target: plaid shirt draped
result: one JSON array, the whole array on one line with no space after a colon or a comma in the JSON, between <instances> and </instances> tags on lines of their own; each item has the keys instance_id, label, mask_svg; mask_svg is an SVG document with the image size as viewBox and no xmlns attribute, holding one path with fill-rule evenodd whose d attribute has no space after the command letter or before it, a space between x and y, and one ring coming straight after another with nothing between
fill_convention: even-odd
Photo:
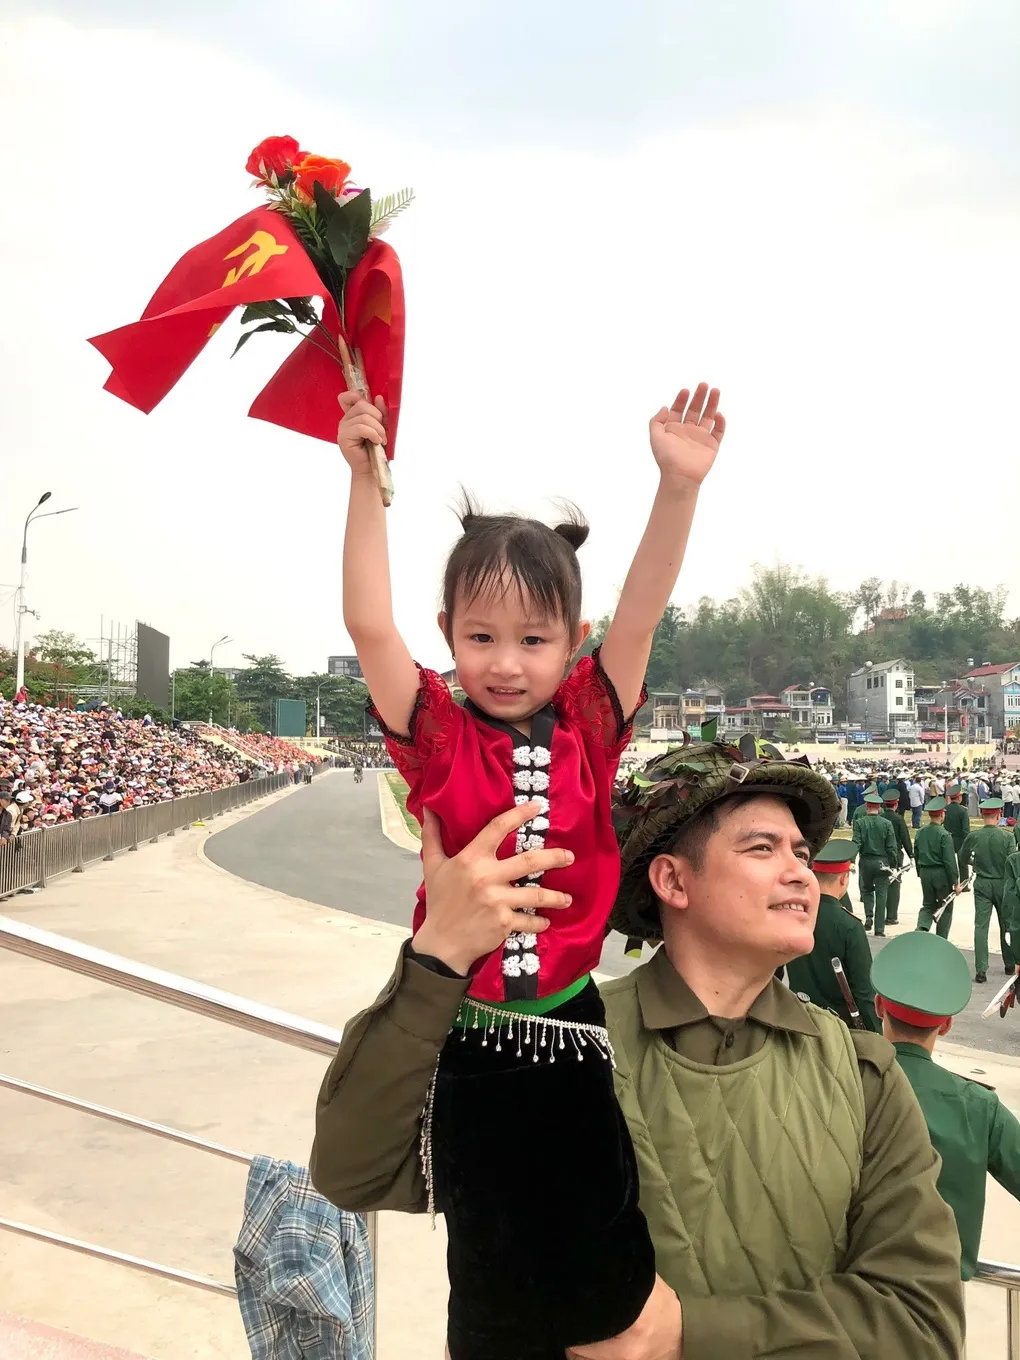
<instances>
[{"instance_id":1,"label":"plaid shirt draped","mask_svg":"<svg viewBox=\"0 0 1020 1360\"><path fill-rule=\"evenodd\" d=\"M234 1252L239 1305L253 1360L373 1360L372 1338L374 1298L372 1264L366 1227L362 1217L336 1208L313 1189L306 1168L259 1155L253 1159L246 1188L244 1217Z\"/></svg>"}]
</instances>

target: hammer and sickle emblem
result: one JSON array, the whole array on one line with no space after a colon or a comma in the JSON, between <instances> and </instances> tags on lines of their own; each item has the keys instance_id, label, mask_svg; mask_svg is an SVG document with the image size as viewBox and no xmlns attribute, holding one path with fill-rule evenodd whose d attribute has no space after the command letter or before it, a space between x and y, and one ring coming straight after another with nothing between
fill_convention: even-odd
<instances>
[{"instance_id":1,"label":"hammer and sickle emblem","mask_svg":"<svg viewBox=\"0 0 1020 1360\"><path fill-rule=\"evenodd\" d=\"M270 233L262 230L256 230L249 239L227 254L224 259L229 260L243 255L254 246L254 250L237 266L231 267L222 285L224 289L240 280L246 274L258 274L272 257L287 253L287 245L280 245Z\"/></svg>"}]
</instances>

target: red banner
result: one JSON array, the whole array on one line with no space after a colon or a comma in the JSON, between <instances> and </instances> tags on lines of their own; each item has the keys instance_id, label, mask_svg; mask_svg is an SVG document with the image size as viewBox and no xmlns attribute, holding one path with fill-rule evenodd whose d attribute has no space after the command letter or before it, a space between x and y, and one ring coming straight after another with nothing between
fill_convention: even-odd
<instances>
[{"instance_id":1,"label":"red banner","mask_svg":"<svg viewBox=\"0 0 1020 1360\"><path fill-rule=\"evenodd\" d=\"M405 323L404 297L400 264L394 249L379 239L371 241L366 252L349 277L344 299L347 324L346 340L352 351L361 354L367 386L372 396L383 396L389 412L387 458L393 459L401 398ZM290 355L253 403L248 414L320 439L335 441L339 414L337 396L347 388L337 357L328 351L326 336L313 333ZM326 297L322 322L333 338L339 333L339 318L331 298Z\"/></svg>"},{"instance_id":2,"label":"red banner","mask_svg":"<svg viewBox=\"0 0 1020 1360\"><path fill-rule=\"evenodd\" d=\"M227 229L190 250L176 265L157 290L138 321L89 340L114 367L105 389L148 414L169 392L236 306L279 298L320 295L325 291L317 272L295 233L280 213L259 207L231 224Z\"/></svg>"},{"instance_id":3,"label":"red banner","mask_svg":"<svg viewBox=\"0 0 1020 1360\"><path fill-rule=\"evenodd\" d=\"M104 389L148 414L176 384L234 308L257 302L312 296L323 298L322 323L329 336L316 329L298 345L254 401L249 415L328 442L335 442L340 413L336 397L347 388L335 342L340 330L337 310L314 265L284 215L268 208L257 208L184 255L157 290L139 320L90 340L114 368ZM348 348L361 359L370 394L384 397L389 411L388 458L393 458L401 395L404 339L404 300L400 265L393 248L375 239L348 279L345 297Z\"/></svg>"}]
</instances>

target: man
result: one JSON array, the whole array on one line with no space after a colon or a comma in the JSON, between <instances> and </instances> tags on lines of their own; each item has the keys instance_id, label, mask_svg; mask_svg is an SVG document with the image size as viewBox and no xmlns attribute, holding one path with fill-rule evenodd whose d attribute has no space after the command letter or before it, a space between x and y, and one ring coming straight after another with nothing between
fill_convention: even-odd
<instances>
[{"instance_id":1,"label":"man","mask_svg":"<svg viewBox=\"0 0 1020 1360\"><path fill-rule=\"evenodd\" d=\"M1020 910L1020 849L1011 851L1005 862L1002 907L1005 931L1010 935L1012 949L1017 971L1020 972Z\"/></svg>"},{"instance_id":2,"label":"man","mask_svg":"<svg viewBox=\"0 0 1020 1360\"><path fill-rule=\"evenodd\" d=\"M852 824L858 820L866 816L868 812L867 800L869 795L874 794L879 794L879 799L881 804L881 797L877 781L872 780L862 792L860 796L860 801L854 813Z\"/></svg>"},{"instance_id":3,"label":"man","mask_svg":"<svg viewBox=\"0 0 1020 1360\"><path fill-rule=\"evenodd\" d=\"M942 1161L937 1187L954 1212L961 1244L961 1273L964 1281L974 1277L979 1252L988 1172L1008 1191L1020 1200L1020 1123L989 1088L947 1071L932 1060L937 1039L951 1032L953 1017L968 1005L972 992L967 962L961 952L946 940L913 932L891 941L874 962L873 977L877 991L876 1004L886 1038L894 1044L898 1059L921 1106L933 1144Z\"/></svg>"},{"instance_id":4,"label":"man","mask_svg":"<svg viewBox=\"0 0 1020 1360\"><path fill-rule=\"evenodd\" d=\"M897 857L896 870L900 869L904 863L902 856L906 856L906 865L913 863L913 847L910 833L899 811L899 790L894 786L889 786L884 795L884 806L882 815L892 826L897 843ZM900 899L901 879L890 877L887 892L887 902L886 923L890 925L898 924L898 911Z\"/></svg>"},{"instance_id":5,"label":"man","mask_svg":"<svg viewBox=\"0 0 1020 1360\"><path fill-rule=\"evenodd\" d=\"M1012 839L1008 830L999 826L1003 805L1001 799L986 798L978 805L983 827L968 836L961 851L960 874L969 873L972 865L974 872L975 917L974 933L975 983L986 983L988 964L988 933L993 908L997 917L1004 971L1008 974L1014 973L1017 959L1006 935L1002 904L1006 860L1013 849Z\"/></svg>"},{"instance_id":6,"label":"man","mask_svg":"<svg viewBox=\"0 0 1020 1360\"><path fill-rule=\"evenodd\" d=\"M871 983L871 953L866 933L859 920L842 906L841 899L846 895L857 852L856 843L845 839L832 839L815 855L811 866L819 885L820 899L814 934L814 945L810 954L791 960L786 969L788 985L798 996L835 1013L847 1024L851 1023L849 1009L832 965L833 958L838 958L865 1028L877 1033L881 1028L874 1007L874 995Z\"/></svg>"},{"instance_id":7,"label":"man","mask_svg":"<svg viewBox=\"0 0 1020 1360\"><path fill-rule=\"evenodd\" d=\"M912 826L915 830L920 827L922 810L925 802L925 794L924 789L918 778L915 775L908 786L908 793L911 812Z\"/></svg>"},{"instance_id":8,"label":"man","mask_svg":"<svg viewBox=\"0 0 1020 1360\"><path fill-rule=\"evenodd\" d=\"M914 842L915 863L922 887L922 908L918 915L917 930L928 932L938 912L936 933L944 938L948 938L953 920L953 902L942 905L950 894L958 894L962 889L956 857L951 838L943 825L947 805L944 798L935 798L925 805L930 822L918 832Z\"/></svg>"},{"instance_id":9,"label":"man","mask_svg":"<svg viewBox=\"0 0 1020 1360\"><path fill-rule=\"evenodd\" d=\"M837 827L842 828L848 826L848 810L849 806L848 797L848 788L845 776L840 775L837 786L837 795L839 799L841 809L839 817L837 821Z\"/></svg>"},{"instance_id":10,"label":"man","mask_svg":"<svg viewBox=\"0 0 1020 1360\"><path fill-rule=\"evenodd\" d=\"M970 833L970 819L966 808L963 804L963 788L958 784L954 783L949 786L944 821L945 828L951 836L958 862L965 841ZM965 877L961 866L957 878L962 881Z\"/></svg>"},{"instance_id":11,"label":"man","mask_svg":"<svg viewBox=\"0 0 1020 1360\"><path fill-rule=\"evenodd\" d=\"M875 1034L848 1031L836 1017L801 1003L773 977L775 968L811 950L819 891L808 860L826 840L837 810L832 787L804 765L736 758L732 747L698 742L655 759L628 789L621 817L622 880L611 924L624 935L665 942L649 962L602 987L616 1059L616 1088L637 1154L641 1196L661 1277L638 1321L619 1338L573 1350L575 1360L744 1360L767 1353L837 1360L855 1355L937 1360L962 1356L963 1315L958 1250L952 1216L936 1189L937 1167L920 1111L888 1045ZM494 853L535 811L533 803L499 816L454 860L444 858L438 825L427 817L422 840L429 913L376 1003L349 1024L319 1094L310 1174L319 1191L342 1208L424 1211L428 1198L419 1153L426 1096L441 1049L467 990L472 963L502 945L521 919L516 907L535 909L526 928L540 936L565 903L552 886L512 887L514 881L567 864L569 851L549 848L498 861ZM481 1135L505 1139L507 1172L527 1195L532 1170L569 1153L584 1128L562 1128L544 1146L516 1146L510 1129L494 1129ZM528 1360L527 1318L522 1317L512 1360ZM536 1223L536 1253L548 1249ZM506 1270L536 1268L531 1258Z\"/></svg>"},{"instance_id":12,"label":"man","mask_svg":"<svg viewBox=\"0 0 1020 1360\"><path fill-rule=\"evenodd\" d=\"M20 806L13 793L11 782L7 781L0 781L0 846L6 845L16 840L21 811Z\"/></svg>"},{"instance_id":13,"label":"man","mask_svg":"<svg viewBox=\"0 0 1020 1360\"><path fill-rule=\"evenodd\" d=\"M897 866L900 855L892 825L881 815L883 804L881 796L876 792L864 794L865 814L853 823L852 837L859 850L859 883L867 930L874 926L874 934L879 937L885 934L889 881L889 871Z\"/></svg>"}]
</instances>

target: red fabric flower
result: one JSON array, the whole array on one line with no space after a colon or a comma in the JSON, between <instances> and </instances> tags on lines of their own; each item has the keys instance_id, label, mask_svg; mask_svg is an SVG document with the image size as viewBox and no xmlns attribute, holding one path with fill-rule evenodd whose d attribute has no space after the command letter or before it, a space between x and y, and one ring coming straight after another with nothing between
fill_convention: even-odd
<instances>
[{"instance_id":1,"label":"red fabric flower","mask_svg":"<svg viewBox=\"0 0 1020 1360\"><path fill-rule=\"evenodd\" d=\"M342 190L351 171L350 165L341 160L328 158L312 154L305 154L303 158L292 167L297 191L310 202L314 198L313 185L318 181L328 192L338 195Z\"/></svg>"},{"instance_id":2,"label":"red fabric flower","mask_svg":"<svg viewBox=\"0 0 1020 1360\"><path fill-rule=\"evenodd\" d=\"M247 161L246 168L249 173L259 178L268 180L270 174L274 173L279 177L288 171L295 161L299 160L302 154L297 141L290 136L272 136L265 139L253 149Z\"/></svg>"}]
</instances>

